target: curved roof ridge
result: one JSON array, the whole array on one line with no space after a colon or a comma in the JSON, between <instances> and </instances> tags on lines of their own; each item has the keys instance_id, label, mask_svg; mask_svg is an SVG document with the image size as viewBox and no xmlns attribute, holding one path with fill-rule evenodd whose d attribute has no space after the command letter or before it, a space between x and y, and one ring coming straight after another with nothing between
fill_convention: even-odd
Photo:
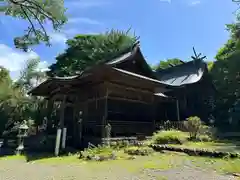
<instances>
[{"instance_id":1,"label":"curved roof ridge","mask_svg":"<svg viewBox=\"0 0 240 180\"><path fill-rule=\"evenodd\" d=\"M170 86L175 86L177 87L189 84L192 84L197 82L201 80L203 76L205 71L207 71L207 68L206 64L203 60L199 59L200 60L193 60L183 64L178 65L162 70L155 72L156 75L158 80L161 81Z\"/></svg>"},{"instance_id":2,"label":"curved roof ridge","mask_svg":"<svg viewBox=\"0 0 240 180\"><path fill-rule=\"evenodd\" d=\"M163 69L156 70L155 72L159 73L164 72L171 71L175 69L182 68L182 66L189 66L195 64L196 66L197 62L199 64L206 64L203 60L199 59L195 60L187 61L181 64L174 65L174 66Z\"/></svg>"},{"instance_id":3,"label":"curved roof ridge","mask_svg":"<svg viewBox=\"0 0 240 180\"><path fill-rule=\"evenodd\" d=\"M133 52L136 48L140 46L140 41L137 41L130 46L125 48L126 49L121 50L112 57L111 57L108 59L104 61L103 60L103 65L104 63L108 63L110 62L114 59L116 59L120 57L121 56L123 56L128 53Z\"/></svg>"}]
</instances>

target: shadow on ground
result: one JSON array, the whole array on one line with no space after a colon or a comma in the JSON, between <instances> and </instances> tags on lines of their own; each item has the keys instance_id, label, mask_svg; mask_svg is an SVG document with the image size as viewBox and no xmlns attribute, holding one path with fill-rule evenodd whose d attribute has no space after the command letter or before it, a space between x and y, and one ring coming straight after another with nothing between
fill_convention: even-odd
<instances>
[{"instance_id":1,"label":"shadow on ground","mask_svg":"<svg viewBox=\"0 0 240 180\"><path fill-rule=\"evenodd\" d=\"M222 140L216 141L215 150L229 152L240 152L240 142L238 138L238 140L234 139L235 140L230 139L232 140L228 139L229 140L225 139L220 139Z\"/></svg>"},{"instance_id":2,"label":"shadow on ground","mask_svg":"<svg viewBox=\"0 0 240 180\"><path fill-rule=\"evenodd\" d=\"M21 155L25 156L27 162L35 161L43 159L51 158L56 157L53 152L33 151L35 150L25 150ZM15 156L16 154L16 150L12 148L0 148L0 158L3 157L8 157ZM66 151L60 153L59 157L68 155L69 153L74 154L78 152L77 150L68 148Z\"/></svg>"}]
</instances>

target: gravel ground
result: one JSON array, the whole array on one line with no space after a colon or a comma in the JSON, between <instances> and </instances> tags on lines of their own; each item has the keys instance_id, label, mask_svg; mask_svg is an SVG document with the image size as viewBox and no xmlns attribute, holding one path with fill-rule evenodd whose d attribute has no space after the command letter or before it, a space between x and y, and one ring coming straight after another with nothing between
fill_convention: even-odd
<instances>
[{"instance_id":1,"label":"gravel ground","mask_svg":"<svg viewBox=\"0 0 240 180\"><path fill-rule=\"evenodd\" d=\"M162 176L169 180L234 180L235 178L231 176L217 174L216 172L207 171L191 166L182 166L178 168L167 170L141 170L137 172L133 172L129 171L125 168L121 168L118 166L111 165L105 166L100 169L95 167L99 166L99 164L96 166L90 166L82 164L70 164L72 165L61 164L51 165L53 164L32 162L27 163L22 160L0 160L0 180L107 180L143 180L161 180Z\"/></svg>"}]
</instances>

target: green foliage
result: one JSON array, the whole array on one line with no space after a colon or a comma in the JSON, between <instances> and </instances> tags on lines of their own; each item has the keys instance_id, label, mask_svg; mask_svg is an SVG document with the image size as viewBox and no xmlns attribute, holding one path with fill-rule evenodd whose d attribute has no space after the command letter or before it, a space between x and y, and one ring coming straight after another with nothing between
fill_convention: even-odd
<instances>
[{"instance_id":1,"label":"green foliage","mask_svg":"<svg viewBox=\"0 0 240 180\"><path fill-rule=\"evenodd\" d=\"M214 64L214 62L213 61L209 61L208 63L207 61L207 65L208 71L211 71Z\"/></svg>"},{"instance_id":2,"label":"green foliage","mask_svg":"<svg viewBox=\"0 0 240 180\"><path fill-rule=\"evenodd\" d=\"M110 142L110 146L113 148L118 149L125 148L129 146L129 142L125 140L121 140L114 142Z\"/></svg>"},{"instance_id":3,"label":"green foliage","mask_svg":"<svg viewBox=\"0 0 240 180\"><path fill-rule=\"evenodd\" d=\"M228 127L229 123L228 121L231 116L229 113L236 103L240 98L240 85L239 87L240 80L239 67L240 63L239 59L240 55L240 50L236 50L230 54L223 59L218 59L214 64L210 72L211 76L212 76L213 82L217 90L216 99L215 118L216 116L217 121L216 121L218 126Z\"/></svg>"},{"instance_id":4,"label":"green foliage","mask_svg":"<svg viewBox=\"0 0 240 180\"><path fill-rule=\"evenodd\" d=\"M170 131L159 131L155 133L154 134L152 138L153 143L156 144L183 144L186 140L187 142L188 137L187 133L180 131L172 130L168 130Z\"/></svg>"},{"instance_id":5,"label":"green foliage","mask_svg":"<svg viewBox=\"0 0 240 180\"><path fill-rule=\"evenodd\" d=\"M129 147L125 149L124 148L124 152L130 155L136 155L147 156L153 153L154 152L152 148L148 147L140 147L132 146L130 147Z\"/></svg>"},{"instance_id":6,"label":"green foliage","mask_svg":"<svg viewBox=\"0 0 240 180\"><path fill-rule=\"evenodd\" d=\"M218 50L218 51L215 57L216 60L223 60L229 58L237 49L237 41L234 39L229 39L225 45L224 43L224 46Z\"/></svg>"},{"instance_id":7,"label":"green foliage","mask_svg":"<svg viewBox=\"0 0 240 180\"><path fill-rule=\"evenodd\" d=\"M37 81L36 79L41 75L37 73L36 69L38 66L39 60L32 59L27 62L26 67L22 70L20 78L15 82L13 83L10 78L9 74L7 70L1 67L0 76L0 107L0 136L5 129L5 135L13 129L13 124L21 122L25 120L29 121L30 120L34 120L34 124L37 125L41 124L45 114L46 102L44 99L30 97L26 95L27 91L33 87L34 85L31 80Z\"/></svg>"},{"instance_id":8,"label":"green foliage","mask_svg":"<svg viewBox=\"0 0 240 180\"><path fill-rule=\"evenodd\" d=\"M204 135L200 135L198 138L199 141L204 142L211 142L213 140L212 137L206 134Z\"/></svg>"},{"instance_id":9,"label":"green foliage","mask_svg":"<svg viewBox=\"0 0 240 180\"><path fill-rule=\"evenodd\" d=\"M240 114L240 99L237 99L229 110L229 115L230 119L229 117L229 122L232 126L236 126L238 128L240 124L240 118L239 120Z\"/></svg>"},{"instance_id":10,"label":"green foliage","mask_svg":"<svg viewBox=\"0 0 240 180\"><path fill-rule=\"evenodd\" d=\"M160 61L159 64L158 64L152 68L155 70L158 70L165 69L173 66L170 65L177 65L182 64L181 60L177 58L172 58L174 59L168 59L165 61Z\"/></svg>"},{"instance_id":11,"label":"green foliage","mask_svg":"<svg viewBox=\"0 0 240 180\"><path fill-rule=\"evenodd\" d=\"M75 75L84 70L92 66L113 58L117 56L127 49L132 47L134 43L138 40L138 38L129 34L129 30L128 32L112 30L103 34L95 35L78 35L71 39L67 41L68 47L63 54L61 54L56 58L57 62L49 67L50 71L48 73L49 76L68 76Z\"/></svg>"},{"instance_id":12,"label":"green foliage","mask_svg":"<svg viewBox=\"0 0 240 180\"><path fill-rule=\"evenodd\" d=\"M190 139L194 140L198 139L197 138L200 134L203 124L200 118L195 116L193 117L191 117L187 118L187 121L185 121L185 125L187 129L187 130L189 133Z\"/></svg>"},{"instance_id":13,"label":"green foliage","mask_svg":"<svg viewBox=\"0 0 240 180\"><path fill-rule=\"evenodd\" d=\"M233 113L237 103L239 99L239 95L240 91L239 86L240 81L239 66L240 49L239 42L239 24L228 24L227 29L230 34L230 38L224 46L220 48L216 56L216 60L211 67L210 74L212 77L214 85L217 91L215 99L216 99L215 104L216 108L215 109L214 114L216 121L215 125L219 128L223 128L222 130L228 128L232 128L233 131L238 130L239 126L238 120L240 117L238 113Z\"/></svg>"},{"instance_id":14,"label":"green foliage","mask_svg":"<svg viewBox=\"0 0 240 180\"><path fill-rule=\"evenodd\" d=\"M6 15L26 20L29 22L29 26L27 27L26 32L22 37L16 37L14 40L15 46L24 50L27 51L29 45L33 45L38 44L42 41L47 43L49 46L49 37L46 31L44 26L47 21L51 23L54 30L59 30L66 21L67 20L65 15L64 0L44 0L46 1L38 0L25 0L21 1L17 0L1 0L0 10Z\"/></svg>"},{"instance_id":15,"label":"green foliage","mask_svg":"<svg viewBox=\"0 0 240 180\"><path fill-rule=\"evenodd\" d=\"M184 147L172 145L152 145L152 148L156 151L160 151L160 152L165 150L166 151L184 152L185 153L191 156L203 156L207 157L222 158L228 159L231 158L239 158L240 156L239 156L240 154L238 153L233 152L219 151L212 150L199 148Z\"/></svg>"},{"instance_id":16,"label":"green foliage","mask_svg":"<svg viewBox=\"0 0 240 180\"><path fill-rule=\"evenodd\" d=\"M239 38L237 37L240 37L239 35L236 35L239 33L238 26L237 24L227 24L226 27L230 34L230 39L225 43L223 47L219 49L215 57L216 60L223 60L228 58L232 56L235 52L239 50Z\"/></svg>"},{"instance_id":17,"label":"green foliage","mask_svg":"<svg viewBox=\"0 0 240 180\"><path fill-rule=\"evenodd\" d=\"M38 68L40 61L40 59L36 58L38 59L30 59L26 62L25 66L21 72L20 75L19 79L14 83L14 86L21 89L24 92L22 93L26 93L29 91L34 87L37 85L46 78L46 76L45 72L41 72L36 69Z\"/></svg>"},{"instance_id":18,"label":"green foliage","mask_svg":"<svg viewBox=\"0 0 240 180\"><path fill-rule=\"evenodd\" d=\"M1 66L0 67L0 84L4 84L5 83L9 85L13 82L12 81L8 70L5 68Z\"/></svg>"},{"instance_id":19,"label":"green foliage","mask_svg":"<svg viewBox=\"0 0 240 180\"><path fill-rule=\"evenodd\" d=\"M97 146L99 147L92 148L88 148L83 151L80 152L80 159L87 160L93 160L100 161L109 160L113 160L117 158L113 149L109 147L105 146Z\"/></svg>"}]
</instances>

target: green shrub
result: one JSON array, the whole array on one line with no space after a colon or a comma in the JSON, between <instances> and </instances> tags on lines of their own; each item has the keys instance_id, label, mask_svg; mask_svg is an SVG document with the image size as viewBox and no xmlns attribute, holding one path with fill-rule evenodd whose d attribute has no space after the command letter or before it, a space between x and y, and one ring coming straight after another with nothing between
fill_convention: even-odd
<instances>
[{"instance_id":1,"label":"green shrub","mask_svg":"<svg viewBox=\"0 0 240 180\"><path fill-rule=\"evenodd\" d=\"M199 137L197 137L197 140L204 142L208 142L212 141L211 135L210 137L208 134L202 134L204 135L199 135Z\"/></svg>"},{"instance_id":2,"label":"green shrub","mask_svg":"<svg viewBox=\"0 0 240 180\"><path fill-rule=\"evenodd\" d=\"M116 159L116 157L115 153L112 148L103 146L99 146L95 148L91 148L85 149L86 150L80 152L80 156L79 158L86 160L94 160L101 161L105 160Z\"/></svg>"},{"instance_id":3,"label":"green shrub","mask_svg":"<svg viewBox=\"0 0 240 180\"><path fill-rule=\"evenodd\" d=\"M152 140L154 144L181 144L185 142L186 140L187 142L188 137L187 133L180 131L174 130L171 130L167 131L159 131L153 135L153 136Z\"/></svg>"},{"instance_id":4,"label":"green shrub","mask_svg":"<svg viewBox=\"0 0 240 180\"><path fill-rule=\"evenodd\" d=\"M184 124L186 128L189 133L190 139L192 140L196 140L198 135L201 133L201 130L203 126L203 124L200 118L196 116L192 117L187 118L187 120Z\"/></svg>"},{"instance_id":5,"label":"green shrub","mask_svg":"<svg viewBox=\"0 0 240 180\"><path fill-rule=\"evenodd\" d=\"M126 153L130 155L137 155L146 156L151 154L155 151L151 148L149 147L139 147L134 146L127 148L123 151Z\"/></svg>"},{"instance_id":6,"label":"green shrub","mask_svg":"<svg viewBox=\"0 0 240 180\"><path fill-rule=\"evenodd\" d=\"M110 146L115 149L119 149L128 147L129 146L129 142L126 140L117 140L119 141L111 142L110 141Z\"/></svg>"}]
</instances>

